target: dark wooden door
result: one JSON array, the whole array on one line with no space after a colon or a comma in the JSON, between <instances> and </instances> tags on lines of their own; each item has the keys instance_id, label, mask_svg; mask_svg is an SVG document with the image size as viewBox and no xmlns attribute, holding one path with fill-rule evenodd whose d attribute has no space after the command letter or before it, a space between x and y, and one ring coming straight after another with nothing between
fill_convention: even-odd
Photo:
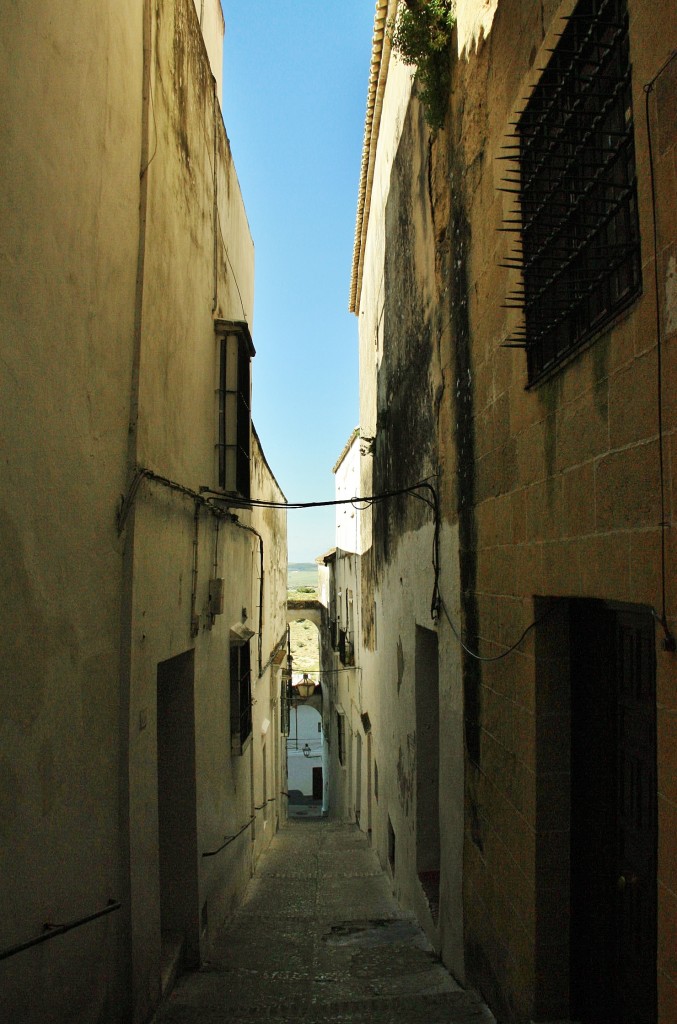
<instances>
[{"instance_id":1,"label":"dark wooden door","mask_svg":"<svg viewBox=\"0 0 677 1024\"><path fill-rule=\"evenodd\" d=\"M312 772L312 796L313 800L323 800L323 772L322 767L313 767Z\"/></svg>"},{"instance_id":2,"label":"dark wooden door","mask_svg":"<svg viewBox=\"0 0 677 1024\"><path fill-rule=\"evenodd\" d=\"M618 801L617 897L618 901L617 965L619 1013L622 1024L649 1024L656 1020L656 932L657 898L656 884L657 826L656 715L654 626L650 616L618 612L616 618L618 761L617 797Z\"/></svg>"},{"instance_id":3,"label":"dark wooden door","mask_svg":"<svg viewBox=\"0 0 677 1024\"><path fill-rule=\"evenodd\" d=\"M650 612L615 609L595 601L571 602L571 778L571 1015L585 1024L656 1024L656 1001L656 741L654 627Z\"/></svg>"}]
</instances>

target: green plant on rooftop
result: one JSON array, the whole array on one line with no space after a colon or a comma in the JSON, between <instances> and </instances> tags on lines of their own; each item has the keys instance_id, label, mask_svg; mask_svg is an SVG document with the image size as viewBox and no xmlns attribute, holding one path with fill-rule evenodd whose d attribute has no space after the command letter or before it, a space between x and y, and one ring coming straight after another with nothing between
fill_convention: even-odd
<instances>
[{"instance_id":1,"label":"green plant on rooftop","mask_svg":"<svg viewBox=\"0 0 677 1024\"><path fill-rule=\"evenodd\" d=\"M439 130L444 123L450 87L450 45L452 32L455 22L455 3L451 0L404 0L395 18L388 23L388 31L394 51L405 64L416 66L415 78L426 121L433 131Z\"/></svg>"}]
</instances>

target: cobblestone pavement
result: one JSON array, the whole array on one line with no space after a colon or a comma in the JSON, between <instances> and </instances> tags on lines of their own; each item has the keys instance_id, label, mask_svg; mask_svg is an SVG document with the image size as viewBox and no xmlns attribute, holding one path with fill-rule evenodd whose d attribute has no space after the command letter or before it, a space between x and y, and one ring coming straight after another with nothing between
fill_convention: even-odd
<instances>
[{"instance_id":1,"label":"cobblestone pavement","mask_svg":"<svg viewBox=\"0 0 677 1024\"><path fill-rule=\"evenodd\" d=\"M303 1022L310 1024L491 1024L495 1019L473 994L463 991L439 962L415 919L401 910L391 894L390 886L363 834L354 827L320 820L290 822L280 831L260 861L244 901L218 938L211 963L196 972L183 975L158 1015L156 1024L223 1024L228 1020L248 1024L262 1020Z\"/></svg>"}]
</instances>

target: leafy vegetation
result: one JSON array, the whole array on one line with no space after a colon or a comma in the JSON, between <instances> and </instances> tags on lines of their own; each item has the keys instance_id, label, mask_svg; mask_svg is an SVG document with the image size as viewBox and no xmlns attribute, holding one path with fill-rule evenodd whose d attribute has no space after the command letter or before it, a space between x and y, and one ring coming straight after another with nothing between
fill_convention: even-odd
<instances>
[{"instance_id":1,"label":"leafy vegetation","mask_svg":"<svg viewBox=\"0 0 677 1024\"><path fill-rule=\"evenodd\" d=\"M319 636L317 628L308 620L290 622L290 635L294 672L316 672L319 668ZM317 564L312 563L289 563L287 600L309 600L316 599L319 593Z\"/></svg>"},{"instance_id":2,"label":"leafy vegetation","mask_svg":"<svg viewBox=\"0 0 677 1024\"><path fill-rule=\"evenodd\" d=\"M405 0L396 17L389 24L388 28L393 49L406 65L416 65L415 80L418 86L418 95L423 106L425 119L433 131L437 131L444 123L450 87L450 46L452 30L455 23L455 0Z\"/></svg>"},{"instance_id":3,"label":"leafy vegetation","mask_svg":"<svg viewBox=\"0 0 677 1024\"><path fill-rule=\"evenodd\" d=\"M319 595L318 587L311 587L301 586L294 589L288 589L287 594L287 600L308 600L317 599Z\"/></svg>"},{"instance_id":4,"label":"leafy vegetation","mask_svg":"<svg viewBox=\"0 0 677 1024\"><path fill-rule=\"evenodd\" d=\"M313 672L319 670L319 636L318 631L314 624L307 620L301 620L290 623L291 650L293 661L294 672Z\"/></svg>"}]
</instances>

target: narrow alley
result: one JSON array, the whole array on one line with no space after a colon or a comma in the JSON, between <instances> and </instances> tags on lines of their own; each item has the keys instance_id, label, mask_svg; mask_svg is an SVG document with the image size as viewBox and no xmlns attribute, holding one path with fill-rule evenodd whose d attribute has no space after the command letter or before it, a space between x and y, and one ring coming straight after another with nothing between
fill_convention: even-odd
<instances>
[{"instance_id":1,"label":"narrow alley","mask_svg":"<svg viewBox=\"0 0 677 1024\"><path fill-rule=\"evenodd\" d=\"M461 989L438 960L414 918L401 910L366 838L355 826L319 820L289 822L277 835L262 858L242 904L216 940L212 961L199 971L183 974L156 1019L156 1024L217 1024L235 1019L242 1021L277 1020L313 1022L424 1022L428 1024L488 1024L495 1019L474 995Z\"/></svg>"},{"instance_id":2,"label":"narrow alley","mask_svg":"<svg viewBox=\"0 0 677 1024\"><path fill-rule=\"evenodd\" d=\"M0 1024L252 1024L261 1021L336 1024L677 1024L677 0L0 0Z\"/></svg>"}]
</instances>

